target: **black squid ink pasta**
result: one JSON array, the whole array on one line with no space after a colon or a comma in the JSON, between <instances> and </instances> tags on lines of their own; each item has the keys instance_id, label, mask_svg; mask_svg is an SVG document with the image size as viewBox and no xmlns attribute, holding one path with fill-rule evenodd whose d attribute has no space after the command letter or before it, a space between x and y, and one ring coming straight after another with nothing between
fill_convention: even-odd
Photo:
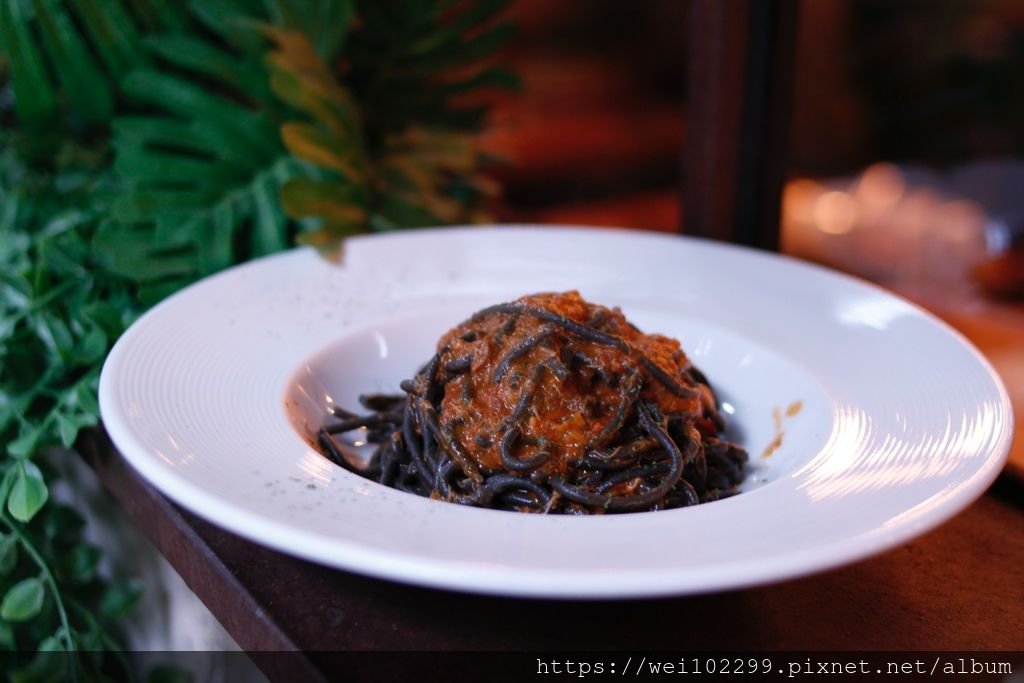
<instances>
[{"instance_id":1,"label":"black squid ink pasta","mask_svg":"<svg viewBox=\"0 0 1024 683\"><path fill-rule=\"evenodd\" d=\"M688 360L677 341L658 334L643 334L618 311L587 302L575 291L532 295L481 310L442 337L433 356L414 377L401 383L401 395L366 395L359 398L367 413L362 415L336 408L333 421L319 429L318 442L324 453L342 467L387 486L439 500L475 506L527 512L589 514L660 510L699 504L733 495L742 481L748 456L743 448L720 437L726 426L707 378ZM356 468L345 458L338 435L364 429L364 438L377 446L366 469Z\"/></svg>"}]
</instances>

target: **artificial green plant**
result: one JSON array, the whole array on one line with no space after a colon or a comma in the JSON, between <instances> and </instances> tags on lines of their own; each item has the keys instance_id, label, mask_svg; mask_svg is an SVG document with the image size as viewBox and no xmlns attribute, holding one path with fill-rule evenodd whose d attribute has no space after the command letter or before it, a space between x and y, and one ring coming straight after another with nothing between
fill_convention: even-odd
<instances>
[{"instance_id":1,"label":"artificial green plant","mask_svg":"<svg viewBox=\"0 0 1024 683\"><path fill-rule=\"evenodd\" d=\"M479 220L494 184L484 175L488 161L474 140L487 112L478 91L514 85L514 78L491 59L511 30L499 17L505 0L194 0L0 0L0 383L0 667L12 681L125 679L136 674L120 651L119 623L139 595L139 583L100 571L103 550L87 542L82 512L50 495L58 476L51 459L69 457L81 430L98 426L97 384L103 360L112 343L146 307L194 280L236 263L304 243L330 247L349 234Z\"/></svg>"}]
</instances>

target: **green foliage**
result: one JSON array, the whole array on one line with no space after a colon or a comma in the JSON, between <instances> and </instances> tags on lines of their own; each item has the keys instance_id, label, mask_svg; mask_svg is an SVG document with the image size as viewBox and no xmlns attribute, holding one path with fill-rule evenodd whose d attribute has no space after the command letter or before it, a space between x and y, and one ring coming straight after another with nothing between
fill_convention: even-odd
<instances>
[{"instance_id":1,"label":"green foliage","mask_svg":"<svg viewBox=\"0 0 1024 683\"><path fill-rule=\"evenodd\" d=\"M486 162L470 137L485 108L459 109L452 101L482 87L511 87L515 79L495 66L476 67L454 79L446 75L449 68L499 46L509 29L504 25L466 36L501 8L502 2L408 3L399 14L398 32L379 55L365 52L387 32L375 3L360 9L361 28L348 34L349 24L316 20L321 17L351 19L356 8L349 2L284 2L269 2L267 14L197 15L218 39L181 35L149 36L144 42L156 66L131 72L121 83L126 97L161 113L114 120L115 167L128 189L114 204L114 221L101 231L101 242L117 272L145 284L144 300L156 299L185 282L244 259L277 251L290 244L297 229L303 242L326 246L359 232L485 220L479 206L494 188L478 171ZM366 73L366 100L356 97L333 65L346 37L355 47L348 58L353 74Z\"/></svg>"},{"instance_id":2,"label":"green foliage","mask_svg":"<svg viewBox=\"0 0 1024 683\"><path fill-rule=\"evenodd\" d=\"M102 609L104 594L114 586L96 574L100 550L83 542L84 520L74 509L49 500L47 467L37 457L44 448L72 445L81 429L98 424L97 385L101 363L110 345L142 309L127 282L103 268L92 247L92 239L113 198L114 181L104 152L65 145L53 159L54 170L39 170L22 163L9 143L0 146L0 369L0 442L4 450L0 465L0 649L14 652L0 658L0 669L10 672L10 679L26 681L66 680L68 675L102 669L127 671L117 658L94 656L87 660L70 653L95 647L110 650L112 623Z\"/></svg>"},{"instance_id":3,"label":"green foliage","mask_svg":"<svg viewBox=\"0 0 1024 683\"><path fill-rule=\"evenodd\" d=\"M11 533L0 537L0 576L4 576L10 573L14 568L17 563L18 556L17 547L17 537Z\"/></svg>"},{"instance_id":4,"label":"green foliage","mask_svg":"<svg viewBox=\"0 0 1024 683\"><path fill-rule=\"evenodd\" d=\"M281 203L287 214L298 219L319 219L317 230L302 236L308 243L325 244L340 237L366 231L369 219L370 187L370 166L358 110L349 93L338 81L310 41L299 32L267 29L277 48L267 56L272 90L283 101L297 110L306 112L312 121L288 121L281 126L281 139L294 157L312 164L316 170L307 176L289 179L282 188Z\"/></svg>"},{"instance_id":5,"label":"green foliage","mask_svg":"<svg viewBox=\"0 0 1024 683\"><path fill-rule=\"evenodd\" d=\"M130 71L121 83L126 100L156 114L120 117L113 122L112 143L116 158L114 168L124 183L124 193L113 203L112 219L100 231L99 242L116 272L143 284L143 300L154 300L192 280L248 258L278 251L289 245L288 225L277 201L280 183L294 165L281 144L274 118L275 107L258 54L246 54L227 42L249 43L257 30L252 20L205 16L209 30L220 32L221 41L199 34L149 35L144 42L155 66ZM126 232L132 238L121 241Z\"/></svg>"},{"instance_id":6,"label":"green foliage","mask_svg":"<svg viewBox=\"0 0 1024 683\"><path fill-rule=\"evenodd\" d=\"M138 31L119 3L103 3L96 0L11 0L0 4L0 37L10 65L10 84L19 125L15 143L26 158L37 164L52 160L66 136L82 135L109 122L115 111L116 81L134 66L146 63L147 58L140 48ZM143 0L138 6L149 6L149 0Z\"/></svg>"},{"instance_id":7,"label":"green foliage","mask_svg":"<svg viewBox=\"0 0 1024 683\"><path fill-rule=\"evenodd\" d=\"M482 89L514 86L514 79L488 59L511 30L497 20L505 0L190 0L3 0L0 4L0 361L0 668L12 681L123 680L133 674L117 651L118 624L139 600L140 583L112 579L101 571L102 550L86 542L83 515L50 496L54 477L41 453L73 447L81 430L97 426L99 369L113 342L146 307L205 274L303 242L327 247L354 233L482 219L482 203L495 189L482 173L488 163L473 141L487 108L475 94ZM161 669L157 679L180 680L180 671Z\"/></svg>"},{"instance_id":8,"label":"green foliage","mask_svg":"<svg viewBox=\"0 0 1024 683\"><path fill-rule=\"evenodd\" d=\"M8 622L15 622L26 621L38 615L42 608L45 595L43 583L36 577L29 577L18 582L9 589L0 602L0 618Z\"/></svg>"},{"instance_id":9,"label":"green foliage","mask_svg":"<svg viewBox=\"0 0 1024 683\"><path fill-rule=\"evenodd\" d=\"M361 31L353 32L350 47L352 89L366 112L366 120L372 122L371 136L376 142L391 134L398 134L412 126L466 130L476 129L482 122L487 109L479 104L459 105L457 99L465 101L472 92L485 87L507 88L517 86L514 75L489 62L488 58L511 37L512 27L507 23L492 23L506 5L505 0L440 0L404 0L396 2L360 0L358 9L362 24Z\"/></svg>"},{"instance_id":10,"label":"green foliage","mask_svg":"<svg viewBox=\"0 0 1024 683\"><path fill-rule=\"evenodd\" d=\"M350 77L347 84L305 35L297 31L267 30L276 48L267 56L273 92L300 114L280 127L284 143L293 156L313 164L315 171L284 183L281 199L286 213L297 219L312 219L314 230L301 237L312 244L331 243L352 233L454 223L482 222L488 218L480 208L482 201L496 192L495 186L479 171L488 161L478 150L472 137L486 110L484 106L459 106L457 101L484 87L515 88L515 76L498 67L475 62L504 43L511 28L504 23L481 31L479 24L495 17L505 2L484 0L476 3L448 2L360 3L361 27L351 33ZM451 66L472 64L451 75Z\"/></svg>"},{"instance_id":11,"label":"green foliage","mask_svg":"<svg viewBox=\"0 0 1024 683\"><path fill-rule=\"evenodd\" d=\"M113 619L126 616L137 602L141 595L142 587L138 581L129 581L113 584L107 587L100 600L100 614L105 617Z\"/></svg>"},{"instance_id":12,"label":"green foliage","mask_svg":"<svg viewBox=\"0 0 1024 683\"><path fill-rule=\"evenodd\" d=\"M53 174L36 172L21 165L9 150L0 160L0 202L3 208L0 223L0 365L4 370L0 384L0 437L8 457L3 490L8 511L18 521L28 521L45 501L46 489L38 466L26 460L44 446L72 444L81 428L97 425L98 411L96 396L99 368L109 346L136 314L125 282L104 273L92 251L91 238L111 196L109 174L97 175L86 170Z\"/></svg>"},{"instance_id":13,"label":"green foliage","mask_svg":"<svg viewBox=\"0 0 1024 683\"><path fill-rule=\"evenodd\" d=\"M374 173L370 181L372 200L370 224L376 230L486 221L489 217L481 210L482 202L497 192L496 186L481 172L490 162L477 148L473 135L482 125L488 109L477 94L480 90L517 88L516 76L494 63L490 56L510 39L514 27L507 23L495 21L507 3L503 0L406 0L399 2L361 1L357 5L363 26L351 35L349 83L353 98L362 105L366 144Z\"/></svg>"},{"instance_id":14,"label":"green foliage","mask_svg":"<svg viewBox=\"0 0 1024 683\"><path fill-rule=\"evenodd\" d=\"M9 469L7 476L11 476L12 482L7 499L8 510L12 517L21 522L26 522L32 519L45 503L48 497L48 491L41 472L35 464L29 461L19 460ZM14 457L25 457L28 453L20 453Z\"/></svg>"}]
</instances>

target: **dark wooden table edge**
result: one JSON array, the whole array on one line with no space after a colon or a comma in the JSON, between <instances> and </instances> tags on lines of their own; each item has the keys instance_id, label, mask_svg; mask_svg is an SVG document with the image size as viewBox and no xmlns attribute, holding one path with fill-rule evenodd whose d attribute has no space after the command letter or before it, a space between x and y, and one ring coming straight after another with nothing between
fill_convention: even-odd
<instances>
[{"instance_id":1,"label":"dark wooden table edge","mask_svg":"<svg viewBox=\"0 0 1024 683\"><path fill-rule=\"evenodd\" d=\"M302 652L288 635L266 612L244 584L238 579L196 531L194 518L150 486L115 452L105 431L101 427L83 432L76 443L76 449L91 467L107 490L117 501L129 518L149 539L214 615L245 652ZM302 657L273 658L266 657L254 659L267 676L274 680L326 681L320 671ZM252 615L245 624L235 623L240 612ZM228 608L226 600L242 604L244 609ZM180 561L187 556L195 557L194 561Z\"/></svg>"}]
</instances>

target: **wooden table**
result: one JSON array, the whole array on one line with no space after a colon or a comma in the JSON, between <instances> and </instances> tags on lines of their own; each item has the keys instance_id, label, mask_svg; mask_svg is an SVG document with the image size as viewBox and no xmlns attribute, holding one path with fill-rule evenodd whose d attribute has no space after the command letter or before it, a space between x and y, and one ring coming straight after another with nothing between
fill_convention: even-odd
<instances>
[{"instance_id":1,"label":"wooden table","mask_svg":"<svg viewBox=\"0 0 1024 683\"><path fill-rule=\"evenodd\" d=\"M1020 480L1005 475L965 512L921 538L882 555L838 570L769 586L692 597L630 601L540 601L468 595L400 585L314 565L243 540L182 510L142 480L112 447L104 434L96 431L79 443L80 450L110 491L241 646L249 653L288 650L319 651L634 651L963 650L1024 650L1024 584L1020 562L1024 556L1024 496ZM297 655L254 659L273 680L328 680L339 674L336 660Z\"/></svg>"}]
</instances>

